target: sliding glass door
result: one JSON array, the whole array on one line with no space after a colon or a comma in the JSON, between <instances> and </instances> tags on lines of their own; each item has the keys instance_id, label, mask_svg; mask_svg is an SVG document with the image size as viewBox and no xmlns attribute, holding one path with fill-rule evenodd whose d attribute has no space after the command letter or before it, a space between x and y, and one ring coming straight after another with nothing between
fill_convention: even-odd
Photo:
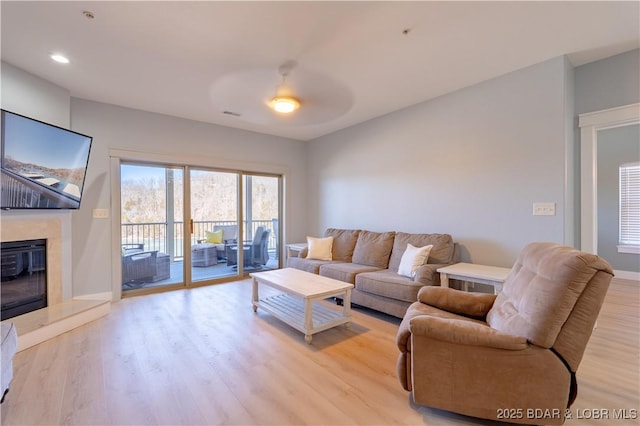
<instances>
[{"instance_id":1,"label":"sliding glass door","mask_svg":"<svg viewBox=\"0 0 640 426\"><path fill-rule=\"evenodd\" d=\"M251 249L247 253L250 257L245 260L245 271L276 269L280 267L280 192L281 178L277 176L271 176L252 174L244 174L244 187L245 201L244 205L245 231L245 239L251 242Z\"/></svg>"},{"instance_id":2,"label":"sliding glass door","mask_svg":"<svg viewBox=\"0 0 640 426\"><path fill-rule=\"evenodd\" d=\"M191 282L199 282L222 278L226 278L239 275L239 270L237 266L237 251L240 222L238 203L239 197L239 173L214 171L199 169L191 169L189 174L190 180L191 266Z\"/></svg>"},{"instance_id":3,"label":"sliding glass door","mask_svg":"<svg viewBox=\"0 0 640 426\"><path fill-rule=\"evenodd\" d=\"M122 163L120 167L122 274L122 291L126 293L148 291L164 287L181 287L226 281L256 271L280 268L280 213L282 208L281 193L282 177L274 175L265 175L191 167L134 163Z\"/></svg>"},{"instance_id":4,"label":"sliding glass door","mask_svg":"<svg viewBox=\"0 0 640 426\"><path fill-rule=\"evenodd\" d=\"M144 288L167 286L185 283L182 265L183 253L183 211L184 173L182 168L137 164L122 164L120 169L121 179L120 191L121 195L121 236L122 258L122 290L127 291Z\"/></svg>"}]
</instances>

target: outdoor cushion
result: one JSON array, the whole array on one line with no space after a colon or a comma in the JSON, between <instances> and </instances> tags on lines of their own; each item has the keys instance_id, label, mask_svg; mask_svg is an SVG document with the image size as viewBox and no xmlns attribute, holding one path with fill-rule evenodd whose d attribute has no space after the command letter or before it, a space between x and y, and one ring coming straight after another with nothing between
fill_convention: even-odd
<instances>
[{"instance_id":1,"label":"outdoor cushion","mask_svg":"<svg viewBox=\"0 0 640 426\"><path fill-rule=\"evenodd\" d=\"M217 231L212 231L214 232L206 231L205 236L206 236L205 243L221 244L222 242L223 233L222 229Z\"/></svg>"}]
</instances>

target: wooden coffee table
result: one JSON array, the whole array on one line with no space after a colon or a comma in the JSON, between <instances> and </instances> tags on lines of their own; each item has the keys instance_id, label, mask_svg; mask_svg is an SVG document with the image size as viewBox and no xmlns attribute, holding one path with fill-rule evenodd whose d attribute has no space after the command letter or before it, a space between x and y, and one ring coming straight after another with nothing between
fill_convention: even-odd
<instances>
[{"instance_id":1,"label":"wooden coffee table","mask_svg":"<svg viewBox=\"0 0 640 426\"><path fill-rule=\"evenodd\" d=\"M351 320L351 296L352 284L317 275L293 268L275 270L252 273L253 285L252 301L254 313L259 308L263 309L289 325L305 334L305 341L310 345L313 334L343 324L348 327ZM259 294L259 283L277 289L283 293L261 299ZM342 297L343 305L341 309L333 309L325 304L317 303L322 300L331 297Z\"/></svg>"}]
</instances>

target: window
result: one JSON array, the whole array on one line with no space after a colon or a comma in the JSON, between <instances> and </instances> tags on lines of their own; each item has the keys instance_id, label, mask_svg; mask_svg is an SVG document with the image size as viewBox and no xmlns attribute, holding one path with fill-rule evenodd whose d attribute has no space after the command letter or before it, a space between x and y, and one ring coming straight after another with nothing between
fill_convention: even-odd
<instances>
[{"instance_id":1,"label":"window","mask_svg":"<svg viewBox=\"0 0 640 426\"><path fill-rule=\"evenodd\" d=\"M640 162L622 164L619 168L619 239L618 252L623 253L640 253Z\"/></svg>"}]
</instances>

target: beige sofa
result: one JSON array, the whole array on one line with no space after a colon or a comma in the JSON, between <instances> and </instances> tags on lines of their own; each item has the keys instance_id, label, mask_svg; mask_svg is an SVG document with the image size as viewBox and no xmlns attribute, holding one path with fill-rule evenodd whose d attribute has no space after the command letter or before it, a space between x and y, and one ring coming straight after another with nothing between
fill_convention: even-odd
<instances>
[{"instance_id":1,"label":"beige sofa","mask_svg":"<svg viewBox=\"0 0 640 426\"><path fill-rule=\"evenodd\" d=\"M331 260L308 259L306 250L301 251L298 257L290 257L287 261L287 266L354 284L351 300L354 304L374 309L397 317L402 318L410 304L415 302L420 287L440 284L439 275L436 270L441 267L455 263L457 255L452 237L447 234L412 234L400 232L375 232L364 230L354 230L330 228L325 231L325 237L333 237ZM408 243L416 247L433 245L426 264L419 267L412 278L398 274L398 269Z\"/></svg>"}]
</instances>

